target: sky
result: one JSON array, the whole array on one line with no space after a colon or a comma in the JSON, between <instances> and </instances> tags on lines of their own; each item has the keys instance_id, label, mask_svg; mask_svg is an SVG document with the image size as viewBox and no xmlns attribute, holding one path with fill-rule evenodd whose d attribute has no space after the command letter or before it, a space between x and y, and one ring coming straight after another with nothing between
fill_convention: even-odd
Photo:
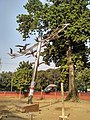
<instances>
[{"instance_id":1,"label":"sky","mask_svg":"<svg viewBox=\"0 0 90 120\"><path fill-rule=\"evenodd\" d=\"M35 58L31 57L28 58L24 56L18 57L14 59L10 59L12 58L7 54L9 53L9 49L12 48L14 51L15 53L18 49L14 46L18 44L23 45L26 43L31 43L31 47L34 43L35 45L35 40L33 39L37 36L34 36L30 38L26 41L23 41L22 36L16 29L18 27L18 23L16 21L16 16L18 16L18 14L27 14L27 12L24 8L24 7L22 6L26 4L28 0L0 0L0 60L1 58L0 72L4 71L6 72L10 71L14 72L18 66L21 61L29 61L31 62L35 61ZM49 67L46 65L42 64L41 66L40 64L39 70L45 70L49 68L53 68L54 65L53 64ZM40 0L43 2L45 2L45 0ZM41 62L41 59L40 60Z\"/></svg>"},{"instance_id":2,"label":"sky","mask_svg":"<svg viewBox=\"0 0 90 120\"><path fill-rule=\"evenodd\" d=\"M31 43L31 46L35 44L35 40L33 39L37 36L34 36L30 38L26 41L23 41L21 34L15 29L18 27L18 23L16 21L16 16L18 16L18 14L27 14L27 12L24 8L24 7L22 6L26 4L28 0L0 0L0 60L1 58L0 72L4 71L6 72L10 71L14 72L18 66L21 61L28 61L32 62L35 61L35 58L31 57L28 58L24 56L15 58L16 59L11 59L11 58L8 54L10 48L12 48L14 51L15 53L18 49L14 46L18 44L23 45L26 43ZM45 70L49 68L55 68L55 65L53 64L50 65L50 67L46 65L42 64L43 65L40 65L38 69L41 70ZM47 0L41 0L43 3ZM39 60L42 61L42 59ZM89 7L90 9L90 6Z\"/></svg>"}]
</instances>

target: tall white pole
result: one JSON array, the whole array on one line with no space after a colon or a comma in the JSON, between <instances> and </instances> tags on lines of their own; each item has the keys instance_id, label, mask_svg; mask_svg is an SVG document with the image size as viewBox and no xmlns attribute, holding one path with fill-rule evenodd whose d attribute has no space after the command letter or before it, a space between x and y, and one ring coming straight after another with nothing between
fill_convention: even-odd
<instances>
[{"instance_id":1,"label":"tall white pole","mask_svg":"<svg viewBox=\"0 0 90 120\"><path fill-rule=\"evenodd\" d=\"M63 120L64 120L65 113L64 108L64 94L63 83L61 83L61 88L62 100L62 116Z\"/></svg>"},{"instance_id":2,"label":"tall white pole","mask_svg":"<svg viewBox=\"0 0 90 120\"><path fill-rule=\"evenodd\" d=\"M41 37L38 38L39 41L37 49L37 53L35 61L34 70L33 71L32 80L29 93L28 100L28 104L31 103L32 105L32 100L34 92L35 82L37 71L39 63L40 53L42 41L41 43Z\"/></svg>"},{"instance_id":3,"label":"tall white pole","mask_svg":"<svg viewBox=\"0 0 90 120\"><path fill-rule=\"evenodd\" d=\"M69 116L65 116L65 112L64 101L64 92L63 83L61 83L61 90L62 102L62 114L63 115L59 116L59 120L64 120L68 119Z\"/></svg>"}]
</instances>

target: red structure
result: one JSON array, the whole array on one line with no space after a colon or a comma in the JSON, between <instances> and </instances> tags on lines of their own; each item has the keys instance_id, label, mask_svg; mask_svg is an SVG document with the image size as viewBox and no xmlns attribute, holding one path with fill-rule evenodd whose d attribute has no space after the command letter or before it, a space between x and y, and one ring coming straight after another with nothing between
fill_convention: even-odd
<instances>
[{"instance_id":1,"label":"red structure","mask_svg":"<svg viewBox=\"0 0 90 120\"><path fill-rule=\"evenodd\" d=\"M20 97L21 93L20 95L20 92L11 92L5 91L1 91L0 93L0 97L5 97L3 96L10 97Z\"/></svg>"},{"instance_id":2,"label":"red structure","mask_svg":"<svg viewBox=\"0 0 90 120\"><path fill-rule=\"evenodd\" d=\"M35 92L33 97L35 98L39 98L37 99L41 98L45 98L45 99L49 98L53 98L60 99L61 97L61 92L51 92L47 94L44 92L40 93L42 92ZM0 93L0 97L6 97L4 96L9 97L18 97L18 98L23 95L20 94L20 92L9 92L3 91L1 92ZM80 92L79 94L79 98L83 100L90 100L90 92L86 93ZM25 92L24 97L28 97L28 93L26 93ZM65 92L64 95L64 97L66 97L68 93Z\"/></svg>"}]
</instances>

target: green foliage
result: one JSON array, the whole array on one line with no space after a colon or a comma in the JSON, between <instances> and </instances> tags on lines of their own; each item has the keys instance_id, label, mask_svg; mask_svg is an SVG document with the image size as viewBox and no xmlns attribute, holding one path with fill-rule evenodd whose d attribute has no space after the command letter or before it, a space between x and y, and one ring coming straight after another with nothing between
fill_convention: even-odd
<instances>
[{"instance_id":1,"label":"green foliage","mask_svg":"<svg viewBox=\"0 0 90 120\"><path fill-rule=\"evenodd\" d=\"M46 71L40 70L42 71L38 71L36 81L36 88L34 89L39 90L44 89L47 84L46 80L47 82L47 78Z\"/></svg>"},{"instance_id":2,"label":"green foliage","mask_svg":"<svg viewBox=\"0 0 90 120\"><path fill-rule=\"evenodd\" d=\"M24 39L28 38L31 34L32 36L33 31L35 34L35 30L38 31L40 30L42 25L41 24L41 18L40 20L41 16L40 18L41 12L43 7L41 2L38 0L28 0L27 4L23 7L28 11L26 12L30 13L25 15L23 14L20 15L20 13L17 17L17 22L19 23L19 27L17 29L23 36Z\"/></svg>"},{"instance_id":3,"label":"green foliage","mask_svg":"<svg viewBox=\"0 0 90 120\"><path fill-rule=\"evenodd\" d=\"M20 61L19 68L18 66L16 73L15 71L12 79L13 79L13 86L15 86L18 90L27 89L29 86L31 81L32 75L32 65L28 62L30 61L24 62L25 61L21 62Z\"/></svg>"},{"instance_id":4,"label":"green foliage","mask_svg":"<svg viewBox=\"0 0 90 120\"><path fill-rule=\"evenodd\" d=\"M75 79L76 79L77 85L79 90L83 91L87 91L87 87L88 88L90 89L90 68L88 69L89 68L85 68L85 69L79 72L77 72Z\"/></svg>"},{"instance_id":5,"label":"green foliage","mask_svg":"<svg viewBox=\"0 0 90 120\"><path fill-rule=\"evenodd\" d=\"M27 4L23 7L27 10L28 14L25 15L23 14L17 16L17 21L19 24L18 30L23 36L23 38L27 38L28 37L34 32L46 31L46 30L50 29L52 30L63 24L67 23L71 23L70 24L65 31L64 31L59 34L61 37L55 41L50 41L52 42L52 46L51 44L47 45L47 49L44 50L43 55L44 56L43 58L45 62L49 65L52 60L56 65L56 66L60 66L67 63L66 55L66 51L67 51L69 46L73 47L72 48L73 58L72 58L74 63L77 64L76 62L79 60L80 60L82 64L83 61L83 65L86 65L87 61L88 61L86 53L87 48L85 47L85 43L90 36L90 11L87 7L88 3L89 4L88 0L56 0L48 0L48 3L42 4L43 3L39 1L41 0L28 0ZM81 57L83 58L80 58Z\"/></svg>"},{"instance_id":6,"label":"green foliage","mask_svg":"<svg viewBox=\"0 0 90 120\"><path fill-rule=\"evenodd\" d=\"M2 72L0 75L0 90L5 91L11 91L11 84L13 73L11 72Z\"/></svg>"},{"instance_id":7,"label":"green foliage","mask_svg":"<svg viewBox=\"0 0 90 120\"><path fill-rule=\"evenodd\" d=\"M63 69L60 68L56 69L49 69L45 71L40 70L42 71L38 71L36 82L37 83L36 86L36 90L40 90L43 89L50 84L56 84L57 85L57 89L60 90L61 86L60 88L60 83L63 82L64 82L64 90L67 91L68 89L68 71L67 73L65 70L65 72L61 70L63 70ZM69 69L65 66L64 68L66 70L67 68L67 72L68 70ZM64 73L62 75L61 71Z\"/></svg>"},{"instance_id":8,"label":"green foliage","mask_svg":"<svg viewBox=\"0 0 90 120\"><path fill-rule=\"evenodd\" d=\"M66 58L66 51L68 50L68 46L71 46L72 48L72 55L73 53L72 59L75 64L80 66L79 62L80 60L82 64L83 62L83 66L85 66L88 60L87 57L88 59L87 53L86 55L87 48L85 47L85 43L90 36L90 10L86 7L88 3L88 1L84 0L85 1L72 0L68 1L66 0L60 1L62 0L55 1L57 0L51 0L49 1L54 3L47 9L50 9L52 13L53 14L46 13L49 14L49 18L51 18L53 19L50 19L50 23L53 29L55 26L59 26L59 24L67 23L71 23L70 24L64 32L60 34L61 38L55 41L52 41L52 45L48 45L48 47L44 52L44 60L47 61L48 65L52 60L56 63L56 66L61 66L62 64L66 64L67 59ZM53 15L54 17L51 16ZM47 18L48 20L48 17L46 17ZM57 21L52 21L55 20ZM53 25L54 23L54 27Z\"/></svg>"}]
</instances>

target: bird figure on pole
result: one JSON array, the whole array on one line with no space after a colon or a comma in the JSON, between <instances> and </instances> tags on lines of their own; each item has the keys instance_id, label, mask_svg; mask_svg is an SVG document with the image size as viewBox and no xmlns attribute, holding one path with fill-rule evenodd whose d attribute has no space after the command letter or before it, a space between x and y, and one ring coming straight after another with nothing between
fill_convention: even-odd
<instances>
[{"instance_id":1,"label":"bird figure on pole","mask_svg":"<svg viewBox=\"0 0 90 120\"><path fill-rule=\"evenodd\" d=\"M19 47L23 49L21 50L26 50L27 46L31 44L28 44L30 43L23 45L16 45L16 47Z\"/></svg>"},{"instance_id":2,"label":"bird figure on pole","mask_svg":"<svg viewBox=\"0 0 90 120\"><path fill-rule=\"evenodd\" d=\"M8 54L13 58L15 58L21 56L20 54L14 53L13 54L13 50L14 49L10 48L10 52Z\"/></svg>"}]
</instances>

